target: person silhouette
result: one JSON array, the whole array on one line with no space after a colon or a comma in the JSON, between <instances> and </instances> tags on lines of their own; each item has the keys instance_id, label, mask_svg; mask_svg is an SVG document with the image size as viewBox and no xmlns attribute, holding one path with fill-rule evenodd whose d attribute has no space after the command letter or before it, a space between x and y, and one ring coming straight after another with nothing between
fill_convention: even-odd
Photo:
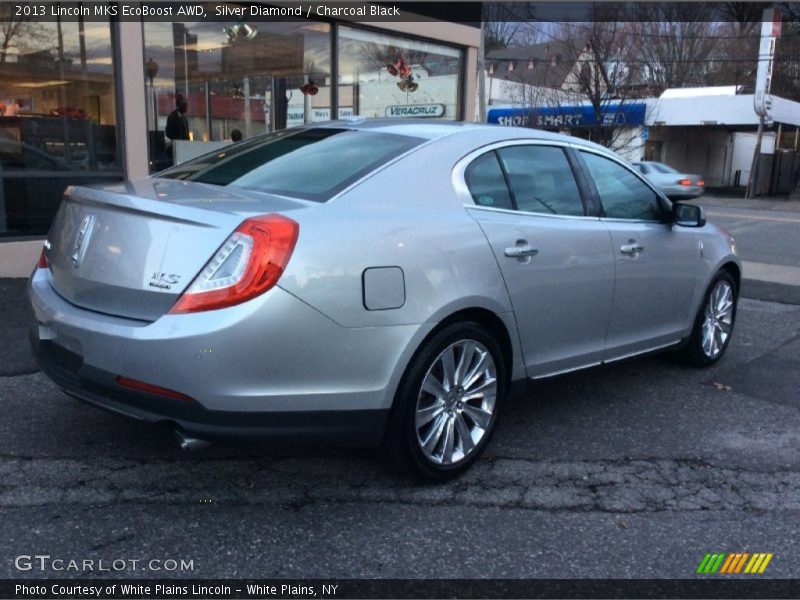
<instances>
[{"instance_id":1,"label":"person silhouette","mask_svg":"<svg viewBox=\"0 0 800 600\"><path fill-rule=\"evenodd\" d=\"M168 115L165 131L166 136L172 140L189 140L190 138L188 121L186 115L188 108L188 104L186 100L181 94L176 95L176 109Z\"/></svg>"}]
</instances>

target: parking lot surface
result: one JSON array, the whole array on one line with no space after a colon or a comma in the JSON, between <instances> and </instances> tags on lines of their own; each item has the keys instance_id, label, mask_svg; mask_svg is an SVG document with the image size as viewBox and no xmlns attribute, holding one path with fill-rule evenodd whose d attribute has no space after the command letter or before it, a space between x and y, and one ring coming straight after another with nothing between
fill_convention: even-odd
<instances>
[{"instance_id":1,"label":"parking lot surface","mask_svg":"<svg viewBox=\"0 0 800 600\"><path fill-rule=\"evenodd\" d=\"M537 382L508 402L492 444L472 471L446 485L417 485L386 470L375 451L269 448L228 444L193 453L180 452L170 431L122 419L70 399L39 373L27 352L27 309L22 280L0 280L0 411L0 577L58 577L65 572L17 570L13 558L22 554L50 554L53 558L138 561L137 566L113 573L65 573L70 576L217 577L632 578L692 578L706 552L774 552L766 577L800 577L800 277L799 203L731 202L709 197L702 199L710 218L735 234L746 270L736 330L726 357L714 369L693 370L662 356L653 356ZM148 560L191 560L192 570L154 571L140 566Z\"/></svg>"},{"instance_id":2,"label":"parking lot surface","mask_svg":"<svg viewBox=\"0 0 800 600\"><path fill-rule=\"evenodd\" d=\"M659 355L533 383L525 393L510 400L488 452L465 477L444 485L420 486L388 472L374 452L322 449L281 449L222 444L197 453L181 452L170 432L113 416L67 397L21 357L0 379L0 524L0 577L53 577L64 572L19 572L13 558L21 554L46 554L67 559L191 559L193 571L155 572L130 568L113 574L122 576L229 577L415 577L438 578L509 577L692 577L705 552L771 551L770 577L800 577L800 305L743 299L730 352L716 368L694 371ZM7 340L3 352L24 354L24 339ZM5 298L21 293L22 282L5 282Z\"/></svg>"}]
</instances>

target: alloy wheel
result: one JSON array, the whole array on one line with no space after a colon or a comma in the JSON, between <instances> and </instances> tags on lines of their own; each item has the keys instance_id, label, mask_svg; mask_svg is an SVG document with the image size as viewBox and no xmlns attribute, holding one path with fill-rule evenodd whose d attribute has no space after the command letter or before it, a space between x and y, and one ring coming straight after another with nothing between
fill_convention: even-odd
<instances>
[{"instance_id":1,"label":"alloy wheel","mask_svg":"<svg viewBox=\"0 0 800 600\"><path fill-rule=\"evenodd\" d=\"M732 285L727 281L721 280L716 283L709 296L704 313L704 320L702 326L701 346L704 353L708 358L714 359L718 357L724 349L733 327L734 300L734 291Z\"/></svg>"},{"instance_id":2,"label":"alloy wheel","mask_svg":"<svg viewBox=\"0 0 800 600\"><path fill-rule=\"evenodd\" d=\"M426 458L437 465L452 465L460 462L472 453L491 427L497 396L497 375L496 366L491 353L484 345L475 340L465 339L454 343L443 350L432 363L425 376L418 394L415 415L415 425L419 446Z\"/></svg>"}]
</instances>

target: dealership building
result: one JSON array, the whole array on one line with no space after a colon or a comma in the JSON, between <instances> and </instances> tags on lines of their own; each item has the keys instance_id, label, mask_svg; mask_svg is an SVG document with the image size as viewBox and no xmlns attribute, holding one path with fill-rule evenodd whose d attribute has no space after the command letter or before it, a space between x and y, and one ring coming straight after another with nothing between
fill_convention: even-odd
<instances>
[{"instance_id":1,"label":"dealership building","mask_svg":"<svg viewBox=\"0 0 800 600\"><path fill-rule=\"evenodd\" d=\"M178 161L228 144L235 129L246 137L337 117L429 117L474 120L479 29L468 25L430 20L367 23L327 17L288 20L232 18L228 21L202 20L193 21L123 20L76 17L4 23L0 69L0 276L28 276L66 186L143 177L168 165L177 155ZM165 134L168 117L181 97L187 102L188 140L173 143Z\"/></svg>"}]
</instances>

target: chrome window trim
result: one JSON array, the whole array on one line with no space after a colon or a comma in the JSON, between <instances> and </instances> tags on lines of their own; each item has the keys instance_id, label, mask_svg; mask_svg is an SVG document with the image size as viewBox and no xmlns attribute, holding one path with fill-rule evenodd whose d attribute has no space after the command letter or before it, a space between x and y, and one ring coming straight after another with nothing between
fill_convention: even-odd
<instances>
[{"instance_id":1,"label":"chrome window trim","mask_svg":"<svg viewBox=\"0 0 800 600\"><path fill-rule=\"evenodd\" d=\"M457 161L452 170L451 177L453 187L463 206L468 209L474 209L518 215L566 219L586 219L596 221L598 217L591 215L561 215L510 209L505 209L490 207L485 207L477 205L470 192L465 177L467 169L472 162L486 153L509 147L530 145L580 149L585 147L568 141L540 139L521 138L512 140L505 140L488 144L474 150ZM575 181L576 186L580 189L580 185Z\"/></svg>"},{"instance_id":2,"label":"chrome window trim","mask_svg":"<svg viewBox=\"0 0 800 600\"><path fill-rule=\"evenodd\" d=\"M586 220L599 221L600 217L589 215L578 216L576 215L564 215L534 212L475 205L474 202L471 204L463 203L464 208L468 210L475 210L513 215L520 215L532 217L539 217L555 219Z\"/></svg>"},{"instance_id":3,"label":"chrome window trim","mask_svg":"<svg viewBox=\"0 0 800 600\"><path fill-rule=\"evenodd\" d=\"M630 223L649 224L666 225L666 223L662 220L631 219L627 219L618 217L600 217L599 219L604 222L615 223Z\"/></svg>"}]
</instances>

